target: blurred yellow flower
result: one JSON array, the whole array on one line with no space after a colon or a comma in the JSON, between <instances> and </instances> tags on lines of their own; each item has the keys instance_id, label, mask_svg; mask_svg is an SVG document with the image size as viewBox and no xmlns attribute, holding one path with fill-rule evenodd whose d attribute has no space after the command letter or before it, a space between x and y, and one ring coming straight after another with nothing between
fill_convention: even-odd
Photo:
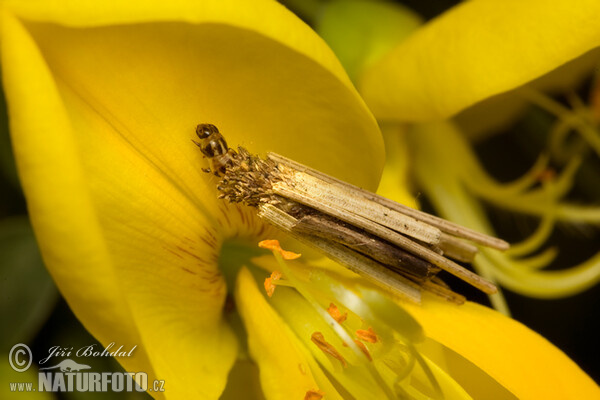
<instances>
[{"instance_id":1,"label":"blurred yellow flower","mask_svg":"<svg viewBox=\"0 0 600 400\"><path fill-rule=\"evenodd\" d=\"M568 90L591 63L598 60L598 52L591 52L600 45L599 28L592 15L599 10L599 3L592 0L547 2L539 1L478 1L461 3L418 29L419 18L412 12L388 2L356 0L337 0L326 4L316 24L318 30L354 73L353 78L370 108L384 128L388 158L379 193L405 202L408 170L442 216L480 231L494 234L481 205L482 200L503 209L540 218L539 228L533 234L504 254L483 249L474 264L478 273L517 293L538 298L559 298L580 292L600 282L600 252L583 263L558 271L543 270L556 258L558 250L554 248L538 251L553 232L556 222L600 224L600 207L577 204L563 199L570 190L585 151L569 152L565 143L570 130L574 132L588 148L600 155L600 134L592 112L574 95L568 96L573 109L562 106L538 90L547 88ZM505 184L497 182L484 169L460 131L463 127L478 131L504 124L528 103L550 112L557 120L548 134L548 154L542 154L536 164L518 180ZM490 296L496 309L509 314L502 293ZM552 174L549 154L565 165L560 174ZM459 125L445 119L471 107L468 112L458 117ZM355 40L347 41L349 31ZM407 128L406 122L418 123ZM556 72L537 80L551 71Z\"/></svg>"},{"instance_id":2,"label":"blurred yellow flower","mask_svg":"<svg viewBox=\"0 0 600 400\"><path fill-rule=\"evenodd\" d=\"M599 27L594 17L600 10L600 3L594 0L556 1L531 0L524 2L516 0L484 0L461 3L416 31L365 70L357 82L361 92L376 117L383 120L422 121L446 118L482 100L518 87L551 71L563 64L584 54L600 45Z\"/></svg>"}]
</instances>

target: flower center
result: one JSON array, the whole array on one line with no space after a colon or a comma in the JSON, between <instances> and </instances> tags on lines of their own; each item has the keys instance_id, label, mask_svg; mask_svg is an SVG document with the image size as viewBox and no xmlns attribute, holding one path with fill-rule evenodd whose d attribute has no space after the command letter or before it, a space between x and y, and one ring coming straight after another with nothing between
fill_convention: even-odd
<instances>
[{"instance_id":1,"label":"flower center","mask_svg":"<svg viewBox=\"0 0 600 400\"><path fill-rule=\"evenodd\" d=\"M421 327L405 310L374 288L365 286L361 281L342 277L330 270L314 266L311 262L286 261L279 250L273 249L278 268L268 279L269 286L276 286L269 299L270 303L338 387L342 388L355 398L409 398L426 396L436 398L441 397L441 390L427 360L417 352L415 345L424 339Z\"/></svg>"}]
</instances>

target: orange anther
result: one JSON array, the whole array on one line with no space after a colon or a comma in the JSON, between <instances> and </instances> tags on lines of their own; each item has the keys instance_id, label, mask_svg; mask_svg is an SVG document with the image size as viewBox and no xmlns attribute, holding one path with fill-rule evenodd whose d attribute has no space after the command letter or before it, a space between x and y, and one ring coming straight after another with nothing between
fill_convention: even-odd
<instances>
[{"instance_id":1,"label":"orange anther","mask_svg":"<svg viewBox=\"0 0 600 400\"><path fill-rule=\"evenodd\" d=\"M322 399L325 394L323 391L316 389L318 390L311 390L307 391L305 396L304 400L318 400Z\"/></svg>"},{"instance_id":2,"label":"orange anther","mask_svg":"<svg viewBox=\"0 0 600 400\"><path fill-rule=\"evenodd\" d=\"M321 332L314 332L311 337L311 341L317 345L323 352L337 359L341 362L345 368L347 364L343 357L334 347L334 346L328 343Z\"/></svg>"},{"instance_id":3,"label":"orange anther","mask_svg":"<svg viewBox=\"0 0 600 400\"><path fill-rule=\"evenodd\" d=\"M274 252L278 252L284 260L293 260L298 258L302 255L288 251L282 249L278 240L264 240L259 242L258 246L262 248L268 249Z\"/></svg>"},{"instance_id":4,"label":"orange anther","mask_svg":"<svg viewBox=\"0 0 600 400\"><path fill-rule=\"evenodd\" d=\"M555 170L550 168L545 168L547 169L542 170L537 177L538 181L542 183L546 183L551 182L556 179L556 172Z\"/></svg>"},{"instance_id":5,"label":"orange anther","mask_svg":"<svg viewBox=\"0 0 600 400\"><path fill-rule=\"evenodd\" d=\"M274 282L280 279L282 275L279 271L273 271L270 277L265 279L264 284L265 289L268 296L268 297L272 297L273 294L276 287L276 285Z\"/></svg>"},{"instance_id":6,"label":"orange anther","mask_svg":"<svg viewBox=\"0 0 600 400\"><path fill-rule=\"evenodd\" d=\"M336 320L339 324L343 323L347 318L348 313L344 313L343 316L340 311L335 304L332 303L331 302L327 311L332 318Z\"/></svg>"},{"instance_id":7,"label":"orange anther","mask_svg":"<svg viewBox=\"0 0 600 400\"><path fill-rule=\"evenodd\" d=\"M364 330L360 329L356 331L357 336L362 340L371 343L375 343L378 341L378 337L374 331L370 326L368 330Z\"/></svg>"}]
</instances>

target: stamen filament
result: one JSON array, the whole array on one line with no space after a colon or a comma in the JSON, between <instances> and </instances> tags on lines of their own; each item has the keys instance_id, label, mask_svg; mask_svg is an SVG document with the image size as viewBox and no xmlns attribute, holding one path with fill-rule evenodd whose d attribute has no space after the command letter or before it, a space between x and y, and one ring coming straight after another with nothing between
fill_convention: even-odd
<instances>
[{"instance_id":1,"label":"stamen filament","mask_svg":"<svg viewBox=\"0 0 600 400\"><path fill-rule=\"evenodd\" d=\"M354 284L355 293L347 288L339 279L331 277L324 271L311 268L306 276L306 266L296 272L299 266L284 261L279 251L275 250L274 255L281 271L293 290L283 288L270 300L275 308L282 316L329 373L356 398L373 397L395 399L406 393L414 393L413 398L423 398L439 391L439 384L425 362L416 364L415 357L417 351L412 342L424 338L420 326L401 308L377 291ZM422 378L418 387L412 379L406 379L414 365L420 365ZM388 357L407 360L398 366L390 365ZM315 314L308 324L305 318L311 314ZM357 339L352 338L350 333L358 335ZM308 328L313 330L305 337ZM329 357L334 363L326 362ZM337 305L344 311L343 315Z\"/></svg>"},{"instance_id":2,"label":"stamen filament","mask_svg":"<svg viewBox=\"0 0 600 400\"><path fill-rule=\"evenodd\" d=\"M519 92L528 100L555 115L560 119L570 123L595 152L600 156L600 136L597 129L583 116L565 107L551 98L537 91L530 88L522 88Z\"/></svg>"}]
</instances>

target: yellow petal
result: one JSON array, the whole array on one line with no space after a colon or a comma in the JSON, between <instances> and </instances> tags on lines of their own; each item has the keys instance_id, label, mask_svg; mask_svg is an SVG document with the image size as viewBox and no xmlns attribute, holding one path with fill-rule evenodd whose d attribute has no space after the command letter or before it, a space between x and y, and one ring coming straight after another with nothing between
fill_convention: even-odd
<instances>
[{"instance_id":1,"label":"yellow petal","mask_svg":"<svg viewBox=\"0 0 600 400\"><path fill-rule=\"evenodd\" d=\"M427 357L423 356L425 363L427 364L440 387L445 399L454 400L472 400L473 397L462 387L454 379L435 363L428 359ZM416 369L410 379L418 379L427 382L427 377L422 377L423 374L420 369Z\"/></svg>"},{"instance_id":2,"label":"yellow petal","mask_svg":"<svg viewBox=\"0 0 600 400\"><path fill-rule=\"evenodd\" d=\"M38 239L46 264L59 288L66 296L70 306L77 315L84 316L81 321L103 343L107 344L112 341L131 346L140 344L141 340L135 328L123 293L116 286L117 280L113 269L103 267L110 264L102 236L94 224L95 216L89 196L83 189L86 181L79 171L79 161L75 155L74 144L65 133L70 131L68 119L51 76L31 38L20 23L4 12L2 22L2 57L4 88L10 105L11 128L20 135L13 137L15 155L19 164L22 182L29 198L28 206L36 236L50 238L45 242ZM139 345L139 350L128 361L127 367L153 374L144 349ZM80 194L67 199L61 197L47 196L57 190ZM53 134L38 137L26 134L25 129L29 132L49 132L49 122ZM55 153L43 153L47 144L63 150ZM22 170L36 170L36 175L28 180ZM54 247L53 242L69 244L70 248ZM52 268L52 266L66 266L63 268ZM91 271L103 271L97 275Z\"/></svg>"},{"instance_id":3,"label":"yellow petal","mask_svg":"<svg viewBox=\"0 0 600 400\"><path fill-rule=\"evenodd\" d=\"M120 340L138 346L139 361L125 363L126 368L146 371L170 383L169 396L218 397L236 353L235 338L220 315L227 289L216 264L221 240L236 235L252 236L264 229L246 212L217 203L214 180L200 170L207 164L191 141L196 122L218 123L232 145L243 144L256 151L273 150L295 157L366 186L372 186L380 172L376 162L351 175L345 166L349 159L360 165L383 151L376 124L330 52L311 31L276 3L264 2L250 12L239 2L183 2L179 3L147 2L143 5L66 2L58 8L52 2L10 3L14 10L3 12L2 35L3 78L10 109L11 126L18 165L35 230L46 262L65 297L85 326L104 343ZM277 19L277 24L249 24L269 14Z\"/></svg>"},{"instance_id":4,"label":"yellow petal","mask_svg":"<svg viewBox=\"0 0 600 400\"><path fill-rule=\"evenodd\" d=\"M281 318L271 307L260 292L252 275L247 268L242 268L238 276L236 287L236 304L245 324L248 334L248 344L251 356L259 366L261 383L265 397L269 399L302 399L309 390L323 390L326 394L326 398L330 399L340 398L334 388L322 381L318 383L313 374L315 370L322 374L312 357Z\"/></svg>"},{"instance_id":5,"label":"yellow petal","mask_svg":"<svg viewBox=\"0 0 600 400\"><path fill-rule=\"evenodd\" d=\"M477 366L466 359L457 353L442 345L436 341L429 338L417 347L422 355L429 358L438 367L443 371L465 390L473 399L486 399L488 398L496 400L517 400L517 397L483 371Z\"/></svg>"},{"instance_id":6,"label":"yellow petal","mask_svg":"<svg viewBox=\"0 0 600 400\"><path fill-rule=\"evenodd\" d=\"M482 101L473 106L468 108L456 115L455 120L460 127L462 134L475 141L482 141L490 136L506 131L531 105L531 101L524 96L518 96L513 90ZM600 48L596 48L583 56L570 61L549 73L527 84L527 88L532 88L541 92L558 93L566 93L583 84L583 82L597 66L600 55Z\"/></svg>"},{"instance_id":7,"label":"yellow petal","mask_svg":"<svg viewBox=\"0 0 600 400\"><path fill-rule=\"evenodd\" d=\"M378 194L403 204L414 208L418 207L417 201L410 191L410 172L411 156L406 137L405 126L396 124L392 125L383 124L381 128L384 136L386 147L386 161L380 182L377 191Z\"/></svg>"},{"instance_id":8,"label":"yellow petal","mask_svg":"<svg viewBox=\"0 0 600 400\"><path fill-rule=\"evenodd\" d=\"M522 85L544 74L600 45L600 27L595 16L600 13L600 2L595 0L559 1L548 2L541 0L520 1L516 0L502 1L482 0L462 3L426 25L405 41L400 44L378 63L366 71L359 84L363 96L376 116L383 119L424 120L449 116L479 101Z\"/></svg>"},{"instance_id":9,"label":"yellow petal","mask_svg":"<svg viewBox=\"0 0 600 400\"><path fill-rule=\"evenodd\" d=\"M103 42L112 51L108 54L128 67L140 53L147 53L144 62L156 65L152 75L140 76L135 87L127 87L123 90L136 90L137 97L152 93L164 103L174 101L167 111L183 109L170 118L182 120L184 109L193 109L194 124L208 118L224 130L231 145L244 145L255 151L276 151L361 186L375 189L383 164L383 144L375 121L333 53L315 33L280 4L269 0L254 1L251 7L239 0L186 1L102 2L69 0L62 2L60 7L47 0L21 1L6 1L6 8L24 20L53 23L69 27L95 27L162 22L156 31L153 26L135 25L135 30L147 30L145 44L136 43L137 49L126 46L117 51L115 42L107 37ZM162 39L181 40L171 52L185 50L176 60L170 60L163 50L168 44ZM113 60L102 61L104 56L87 61L96 62L94 73ZM56 38L49 37L64 58L68 51ZM181 29L178 36L167 38L160 37L170 28ZM196 36L187 36L186 29L195 26ZM347 169L348 162L367 168ZM171 82L168 92L159 84ZM192 92L200 82L203 91ZM181 85L184 89L179 92L172 92ZM185 65L171 65L183 61ZM101 84L104 77L96 77Z\"/></svg>"},{"instance_id":10,"label":"yellow petal","mask_svg":"<svg viewBox=\"0 0 600 400\"><path fill-rule=\"evenodd\" d=\"M486 307L468 302L462 306L457 306L425 295L422 307L409 304L403 305L423 327L428 337L442 344L470 361L520 399L585 399L600 398L600 388L569 358L545 339L525 326Z\"/></svg>"}]
</instances>

